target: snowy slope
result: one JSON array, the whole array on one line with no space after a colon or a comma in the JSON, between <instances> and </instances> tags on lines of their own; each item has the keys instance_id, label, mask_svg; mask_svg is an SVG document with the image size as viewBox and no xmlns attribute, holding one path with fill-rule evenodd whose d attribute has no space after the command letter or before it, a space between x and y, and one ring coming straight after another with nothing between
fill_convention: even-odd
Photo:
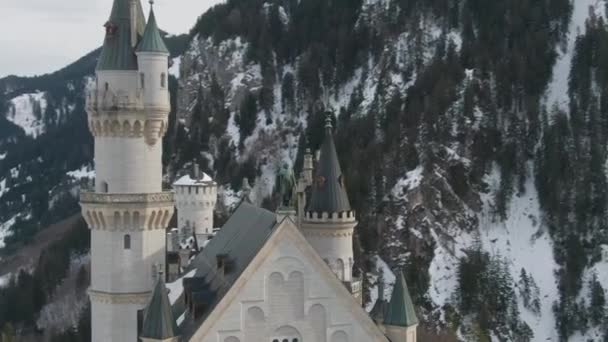
<instances>
[{"instance_id":1,"label":"snowy slope","mask_svg":"<svg viewBox=\"0 0 608 342\"><path fill-rule=\"evenodd\" d=\"M530 176L525 185L525 193L520 196L515 195L509 205L507 215L508 219L503 222L495 222L492 218L492 201L489 195L484 196L484 210L480 217L480 228L481 240L485 249L495 255L499 255L507 259L510 263L511 275L516 283L520 278L520 273L523 268L534 280L539 287L540 293L539 297L541 306L540 315L535 314L524 307L520 298L519 302L521 318L531 327L535 335L533 341L558 341L558 336L555 327L555 320L552 309L553 302L558 300L558 293L557 284L554 272L557 268L553 254L553 241L541 223L541 214L537 190ZM496 170L485 178L492 190L499 187L500 178ZM531 176L531 165L530 165L529 170Z\"/></svg>"},{"instance_id":2,"label":"snowy slope","mask_svg":"<svg viewBox=\"0 0 608 342\"><path fill-rule=\"evenodd\" d=\"M9 110L7 115L7 119L16 125L22 128L27 135L35 138L44 132L44 128L43 115L46 109L47 103L44 92L36 92L38 93L24 94L12 99L9 104Z\"/></svg>"},{"instance_id":3,"label":"snowy slope","mask_svg":"<svg viewBox=\"0 0 608 342\"><path fill-rule=\"evenodd\" d=\"M557 104L558 108L567 112L569 108L568 85L572 59L575 47L576 39L579 35L584 33L586 20L588 19L592 9L597 16L605 16L604 10L605 6L604 0L572 0L573 11L571 20L568 31L568 35L566 44L557 50L558 58L553 69L553 77L551 82L548 87L546 95L546 104L549 109Z\"/></svg>"}]
</instances>

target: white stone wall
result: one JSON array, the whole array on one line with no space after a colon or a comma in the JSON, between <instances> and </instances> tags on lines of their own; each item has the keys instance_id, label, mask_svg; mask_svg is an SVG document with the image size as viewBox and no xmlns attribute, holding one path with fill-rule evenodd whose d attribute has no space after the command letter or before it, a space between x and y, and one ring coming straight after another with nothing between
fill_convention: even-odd
<instances>
[{"instance_id":1,"label":"white stone wall","mask_svg":"<svg viewBox=\"0 0 608 342\"><path fill-rule=\"evenodd\" d=\"M146 305L138 304L112 304L92 301L91 313L92 315L92 342L107 342L130 341L138 341L137 330L137 311L144 308Z\"/></svg>"},{"instance_id":2,"label":"white stone wall","mask_svg":"<svg viewBox=\"0 0 608 342\"><path fill-rule=\"evenodd\" d=\"M217 187L214 182L207 185L175 186L175 198L178 215L178 228L189 227L191 232L193 229L200 243L210 237L213 232L213 213L217 199Z\"/></svg>"},{"instance_id":3,"label":"white stone wall","mask_svg":"<svg viewBox=\"0 0 608 342\"><path fill-rule=\"evenodd\" d=\"M140 231L105 231L96 229L91 231L91 265L92 269L91 278L91 290L114 293L138 293L150 291L154 283L153 265L165 264L165 234L163 230ZM130 249L124 249L125 235L130 235Z\"/></svg>"},{"instance_id":4,"label":"white stone wall","mask_svg":"<svg viewBox=\"0 0 608 342\"><path fill-rule=\"evenodd\" d=\"M337 292L323 276L329 273L320 273L291 240L282 239L259 269L247 281L245 286L239 289L236 300L230 304L207 332L200 331L190 340L198 342L272 342L276 337L280 342L287 337L290 342L296 337L298 341L331 342L363 342L388 341L384 338L379 339L363 328L350 307L339 298Z\"/></svg>"},{"instance_id":5,"label":"white stone wall","mask_svg":"<svg viewBox=\"0 0 608 342\"><path fill-rule=\"evenodd\" d=\"M168 68L167 55L165 54L151 53L138 53L138 63L140 75L139 87L144 89L144 104L148 107L158 107L167 108L170 106L168 89ZM142 73L144 82L143 87L141 83L142 79Z\"/></svg>"},{"instance_id":6,"label":"white stone wall","mask_svg":"<svg viewBox=\"0 0 608 342\"><path fill-rule=\"evenodd\" d=\"M158 143L151 145L147 144L143 138L111 137L96 137L95 142L96 192L105 192L106 184L109 193L155 193L162 191L162 144Z\"/></svg>"},{"instance_id":7,"label":"white stone wall","mask_svg":"<svg viewBox=\"0 0 608 342\"><path fill-rule=\"evenodd\" d=\"M353 251L353 232L357 222L353 220L347 220L339 222L335 222L331 220L316 220L315 222L305 219L302 226L302 233L311 245L334 272L342 281L349 282L352 280L352 270L354 262Z\"/></svg>"}]
</instances>

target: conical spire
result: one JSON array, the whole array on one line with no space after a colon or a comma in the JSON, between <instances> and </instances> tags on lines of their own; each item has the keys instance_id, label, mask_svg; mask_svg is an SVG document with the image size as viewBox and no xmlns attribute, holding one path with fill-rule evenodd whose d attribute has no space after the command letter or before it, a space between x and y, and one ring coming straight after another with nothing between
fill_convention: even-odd
<instances>
[{"instance_id":1,"label":"conical spire","mask_svg":"<svg viewBox=\"0 0 608 342\"><path fill-rule=\"evenodd\" d=\"M159 275L151 300L146 310L142 329L141 338L157 340L165 340L173 337L177 337L178 328L172 312L172 308L168 296L166 287L163 278L162 271Z\"/></svg>"},{"instance_id":2,"label":"conical spire","mask_svg":"<svg viewBox=\"0 0 608 342\"><path fill-rule=\"evenodd\" d=\"M150 1L150 12L144 34L142 39L137 48L137 52L151 52L164 53L169 54L169 51L161 35L157 25L153 8L153 1Z\"/></svg>"},{"instance_id":3,"label":"conical spire","mask_svg":"<svg viewBox=\"0 0 608 342\"><path fill-rule=\"evenodd\" d=\"M413 303L409 293L405 279L404 274L401 272L397 279L393 289L393 292L384 317L384 324L389 325L405 327L409 327L418 324L418 320L415 311Z\"/></svg>"},{"instance_id":4,"label":"conical spire","mask_svg":"<svg viewBox=\"0 0 608 342\"><path fill-rule=\"evenodd\" d=\"M321 147L319 160L315 174L311 201L307 211L314 212L320 212L335 213L339 212L350 211L351 209L345 185L345 181L342 173L333 139L331 116L327 116L325 128L325 138Z\"/></svg>"},{"instance_id":5,"label":"conical spire","mask_svg":"<svg viewBox=\"0 0 608 342\"><path fill-rule=\"evenodd\" d=\"M97 70L137 70L137 62L131 39L131 21L135 19L135 27L137 35L141 37L143 34L145 26L145 19L141 5L140 0L114 0L112 11L110 17L104 26L106 30L106 34L101 54L98 61ZM135 14L136 18L131 18L131 5L135 5Z\"/></svg>"}]
</instances>

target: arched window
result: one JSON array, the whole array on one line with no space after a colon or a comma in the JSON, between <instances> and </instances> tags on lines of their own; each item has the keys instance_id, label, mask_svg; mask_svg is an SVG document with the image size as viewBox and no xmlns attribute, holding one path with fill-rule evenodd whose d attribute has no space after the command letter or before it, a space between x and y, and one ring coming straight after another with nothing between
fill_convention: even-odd
<instances>
[{"instance_id":1,"label":"arched window","mask_svg":"<svg viewBox=\"0 0 608 342\"><path fill-rule=\"evenodd\" d=\"M140 73L140 85L141 89L145 89L145 75L144 73Z\"/></svg>"},{"instance_id":2,"label":"arched window","mask_svg":"<svg viewBox=\"0 0 608 342\"><path fill-rule=\"evenodd\" d=\"M164 88L166 87L166 75L165 73L161 73L161 77L160 84L161 82L161 87Z\"/></svg>"},{"instance_id":3,"label":"arched window","mask_svg":"<svg viewBox=\"0 0 608 342\"><path fill-rule=\"evenodd\" d=\"M131 249L131 238L129 234L125 234L123 239L124 241L123 240L124 249L127 250Z\"/></svg>"}]
</instances>

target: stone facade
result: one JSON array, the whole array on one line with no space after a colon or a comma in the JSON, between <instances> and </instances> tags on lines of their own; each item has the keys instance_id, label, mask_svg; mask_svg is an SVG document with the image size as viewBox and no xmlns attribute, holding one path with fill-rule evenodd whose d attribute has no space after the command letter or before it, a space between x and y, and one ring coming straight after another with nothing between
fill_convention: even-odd
<instances>
[{"instance_id":1,"label":"stone facade","mask_svg":"<svg viewBox=\"0 0 608 342\"><path fill-rule=\"evenodd\" d=\"M275 229L277 230L241 277L190 340L204 342L238 342L281 341L350 342L388 342L386 338L337 278L331 272L301 234L290 219L286 219Z\"/></svg>"}]
</instances>

